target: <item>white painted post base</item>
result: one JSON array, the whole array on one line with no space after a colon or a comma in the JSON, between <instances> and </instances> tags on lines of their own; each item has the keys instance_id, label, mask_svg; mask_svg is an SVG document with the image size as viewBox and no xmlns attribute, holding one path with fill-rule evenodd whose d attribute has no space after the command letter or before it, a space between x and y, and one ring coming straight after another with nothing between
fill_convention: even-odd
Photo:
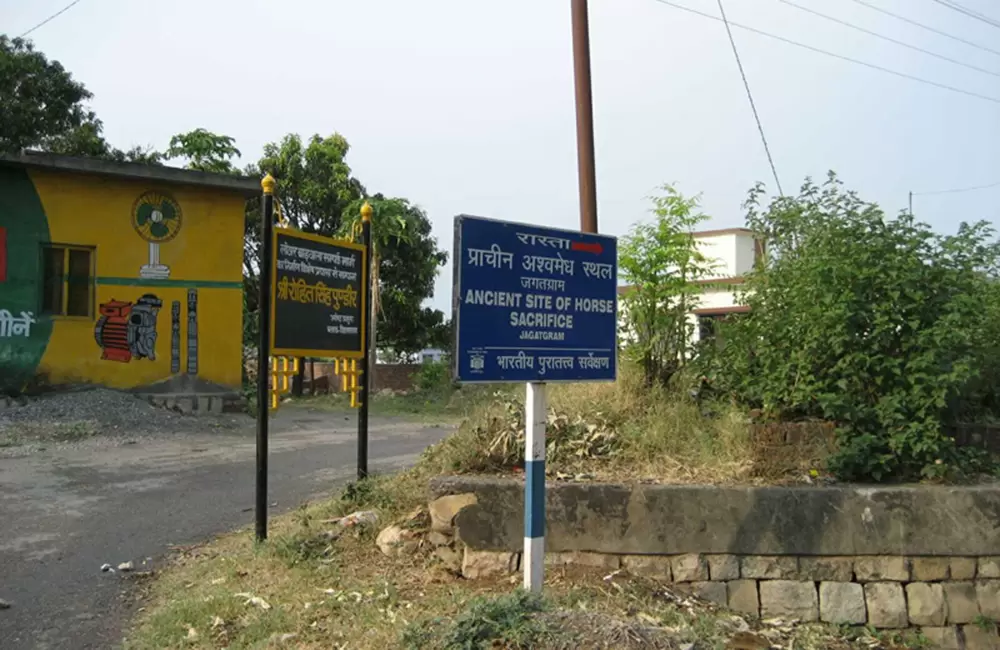
<instances>
[{"instance_id":1,"label":"white painted post base","mask_svg":"<svg viewBox=\"0 0 1000 650\"><path fill-rule=\"evenodd\" d=\"M545 383L528 383L526 390L525 414L526 424L525 457L525 515L524 524L525 532L522 562L525 589L537 593L541 591L544 576L545 530L545 452L546 448L545 433L547 418L547 388Z\"/></svg>"}]
</instances>

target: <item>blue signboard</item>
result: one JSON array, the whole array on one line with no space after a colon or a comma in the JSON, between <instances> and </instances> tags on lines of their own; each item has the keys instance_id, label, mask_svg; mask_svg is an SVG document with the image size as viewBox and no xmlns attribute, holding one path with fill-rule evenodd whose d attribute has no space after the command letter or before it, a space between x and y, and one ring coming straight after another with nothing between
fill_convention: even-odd
<instances>
[{"instance_id":1,"label":"blue signboard","mask_svg":"<svg viewBox=\"0 0 1000 650\"><path fill-rule=\"evenodd\" d=\"M617 243L614 237L553 229L463 215L455 218L455 240L453 306L456 335L455 356L455 378L461 382L525 382L610 381L616 378L617 344Z\"/></svg>"}]
</instances>

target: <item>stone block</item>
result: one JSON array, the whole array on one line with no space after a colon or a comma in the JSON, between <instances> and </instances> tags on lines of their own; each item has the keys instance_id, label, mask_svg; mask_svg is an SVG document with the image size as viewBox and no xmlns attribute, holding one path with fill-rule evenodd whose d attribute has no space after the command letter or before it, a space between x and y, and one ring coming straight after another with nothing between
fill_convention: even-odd
<instances>
[{"instance_id":1,"label":"stone block","mask_svg":"<svg viewBox=\"0 0 1000 650\"><path fill-rule=\"evenodd\" d=\"M906 592L908 607L908 614L911 625L942 626L947 622L947 609L942 585L938 583L913 582L906 586Z\"/></svg>"},{"instance_id":2,"label":"stone block","mask_svg":"<svg viewBox=\"0 0 1000 650\"><path fill-rule=\"evenodd\" d=\"M450 536L436 531L430 531L427 536L427 541L434 547L441 547L450 545L452 540Z\"/></svg>"},{"instance_id":3,"label":"stone block","mask_svg":"<svg viewBox=\"0 0 1000 650\"><path fill-rule=\"evenodd\" d=\"M979 608L982 615L996 621L1000 621L1000 580L981 580L976 582L976 591Z\"/></svg>"},{"instance_id":4,"label":"stone block","mask_svg":"<svg viewBox=\"0 0 1000 650\"><path fill-rule=\"evenodd\" d=\"M972 581L943 583L945 601L947 608L948 623L952 624L973 623L980 614L975 586Z\"/></svg>"},{"instance_id":5,"label":"stone block","mask_svg":"<svg viewBox=\"0 0 1000 650\"><path fill-rule=\"evenodd\" d=\"M971 580L976 577L977 559L969 557L954 557L950 559L950 579L958 581L967 580Z\"/></svg>"},{"instance_id":6,"label":"stone block","mask_svg":"<svg viewBox=\"0 0 1000 650\"><path fill-rule=\"evenodd\" d=\"M818 620L819 614L817 591L815 583L786 580L762 580L759 584L761 615L764 618L778 617L783 618L791 618L805 622L812 622Z\"/></svg>"},{"instance_id":7,"label":"stone block","mask_svg":"<svg viewBox=\"0 0 1000 650\"><path fill-rule=\"evenodd\" d=\"M845 557L799 557L799 578L816 581L849 582L853 579L853 558Z\"/></svg>"},{"instance_id":8,"label":"stone block","mask_svg":"<svg viewBox=\"0 0 1000 650\"><path fill-rule=\"evenodd\" d=\"M925 627L921 628L921 632L931 645L932 650L960 650L961 648L958 636L958 632L957 628L953 626L947 627Z\"/></svg>"},{"instance_id":9,"label":"stone block","mask_svg":"<svg viewBox=\"0 0 1000 650\"><path fill-rule=\"evenodd\" d=\"M210 399L209 410L211 414L222 415L225 411L225 399L221 397L214 397Z\"/></svg>"},{"instance_id":10,"label":"stone block","mask_svg":"<svg viewBox=\"0 0 1000 650\"><path fill-rule=\"evenodd\" d=\"M871 582L864 585L865 597L869 624L878 629L891 629L904 628L908 626L907 607L903 588L899 583L891 582Z\"/></svg>"},{"instance_id":11,"label":"stone block","mask_svg":"<svg viewBox=\"0 0 1000 650\"><path fill-rule=\"evenodd\" d=\"M798 577L798 559L793 556L746 556L741 559L741 577L747 579L789 580Z\"/></svg>"},{"instance_id":12,"label":"stone block","mask_svg":"<svg viewBox=\"0 0 1000 650\"><path fill-rule=\"evenodd\" d=\"M476 551L465 547L461 570L463 576L468 579L475 579L506 575L517 571L519 555L515 553L506 552Z\"/></svg>"},{"instance_id":13,"label":"stone block","mask_svg":"<svg viewBox=\"0 0 1000 650\"><path fill-rule=\"evenodd\" d=\"M208 396L202 396L197 398L197 410L199 414L205 414L209 413L211 404L212 398Z\"/></svg>"},{"instance_id":14,"label":"stone block","mask_svg":"<svg viewBox=\"0 0 1000 650\"><path fill-rule=\"evenodd\" d=\"M961 627L965 642L965 650L1000 650L1000 638L995 624L991 624L983 627L976 625L965 625Z\"/></svg>"},{"instance_id":15,"label":"stone block","mask_svg":"<svg viewBox=\"0 0 1000 650\"><path fill-rule=\"evenodd\" d=\"M621 563L620 556L610 554L583 552L563 552L561 553L546 553L544 563L549 566L575 566L597 568L608 570L615 570L621 567Z\"/></svg>"},{"instance_id":16,"label":"stone block","mask_svg":"<svg viewBox=\"0 0 1000 650\"><path fill-rule=\"evenodd\" d=\"M714 581L722 581L735 580L740 578L740 564L738 556L721 554L723 555L710 555L706 556L708 562L710 579Z\"/></svg>"},{"instance_id":17,"label":"stone block","mask_svg":"<svg viewBox=\"0 0 1000 650\"><path fill-rule=\"evenodd\" d=\"M693 595L703 600L718 604L722 606L727 606L727 590L726 583L722 582L702 581L688 583L688 591Z\"/></svg>"},{"instance_id":18,"label":"stone block","mask_svg":"<svg viewBox=\"0 0 1000 650\"><path fill-rule=\"evenodd\" d=\"M439 497L428 504L428 508L431 518L431 528L436 531L449 534L453 532L453 521L458 512L463 508L477 503L477 496L473 493L464 493Z\"/></svg>"},{"instance_id":19,"label":"stone block","mask_svg":"<svg viewBox=\"0 0 1000 650\"><path fill-rule=\"evenodd\" d=\"M912 580L923 582L934 582L947 580L950 576L950 566L951 562L950 558L944 557L918 557L912 559L911 564L912 576Z\"/></svg>"},{"instance_id":20,"label":"stone block","mask_svg":"<svg viewBox=\"0 0 1000 650\"><path fill-rule=\"evenodd\" d=\"M176 400L176 407L179 412L185 415L191 415L195 412L197 397L178 397Z\"/></svg>"},{"instance_id":21,"label":"stone block","mask_svg":"<svg viewBox=\"0 0 1000 650\"><path fill-rule=\"evenodd\" d=\"M1000 578L1000 557L980 557L978 563L978 570L977 577L980 578L995 579Z\"/></svg>"},{"instance_id":22,"label":"stone block","mask_svg":"<svg viewBox=\"0 0 1000 650\"><path fill-rule=\"evenodd\" d=\"M673 577L675 582L685 582L704 581L709 579L708 566L703 556L696 554L687 554L672 557L672 567Z\"/></svg>"},{"instance_id":23,"label":"stone block","mask_svg":"<svg viewBox=\"0 0 1000 650\"><path fill-rule=\"evenodd\" d=\"M673 582L673 577L671 568L672 560L671 556L640 555L628 555L622 557L622 567L626 569L630 574L668 582Z\"/></svg>"},{"instance_id":24,"label":"stone block","mask_svg":"<svg viewBox=\"0 0 1000 650\"><path fill-rule=\"evenodd\" d=\"M757 580L735 580L727 583L728 608L732 610L740 613L757 617L760 615L760 609Z\"/></svg>"},{"instance_id":25,"label":"stone block","mask_svg":"<svg viewBox=\"0 0 1000 650\"><path fill-rule=\"evenodd\" d=\"M861 584L849 582L821 582L819 589L820 617L823 622L835 624L845 624L862 625L867 622L864 591Z\"/></svg>"},{"instance_id":26,"label":"stone block","mask_svg":"<svg viewBox=\"0 0 1000 650\"><path fill-rule=\"evenodd\" d=\"M866 556L857 558L854 564L854 572L857 580L861 582L890 581L907 582L910 578L910 564L907 558L899 556Z\"/></svg>"}]
</instances>

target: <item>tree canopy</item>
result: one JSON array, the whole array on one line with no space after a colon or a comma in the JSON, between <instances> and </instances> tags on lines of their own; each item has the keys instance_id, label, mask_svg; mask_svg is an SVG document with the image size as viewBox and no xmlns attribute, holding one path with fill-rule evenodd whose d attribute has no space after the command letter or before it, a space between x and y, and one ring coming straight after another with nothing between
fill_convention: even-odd
<instances>
[{"instance_id":1,"label":"tree canopy","mask_svg":"<svg viewBox=\"0 0 1000 650\"><path fill-rule=\"evenodd\" d=\"M0 150L14 153L23 149L37 148L55 152L88 155L101 155L106 152L106 144L101 136L102 124L86 103L93 95L57 61L50 61L27 40L0 35L0 116Z\"/></svg>"}]
</instances>

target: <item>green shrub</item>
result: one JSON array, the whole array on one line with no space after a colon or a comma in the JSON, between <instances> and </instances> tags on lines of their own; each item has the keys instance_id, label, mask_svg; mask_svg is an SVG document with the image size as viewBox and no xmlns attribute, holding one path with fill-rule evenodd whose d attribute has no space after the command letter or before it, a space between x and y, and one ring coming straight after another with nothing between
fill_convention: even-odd
<instances>
[{"instance_id":1,"label":"green shrub","mask_svg":"<svg viewBox=\"0 0 1000 650\"><path fill-rule=\"evenodd\" d=\"M420 369L413 378L415 388L421 392L432 392L444 390L451 390L453 386L451 375L451 369L449 365L445 360L441 362L435 362L425 363L421 365Z\"/></svg>"},{"instance_id":2,"label":"green shrub","mask_svg":"<svg viewBox=\"0 0 1000 650\"><path fill-rule=\"evenodd\" d=\"M965 415L993 409L997 402L995 385L982 380L998 376L997 338L1000 301L996 270L1000 267L1000 253L987 223L961 224L954 236L939 235L906 213L890 220L876 205L862 202L854 193L843 190L833 174L821 188L807 181L798 197L778 197L764 210L759 209L760 187L750 193L748 223L763 241L767 253L747 280L743 298L752 310L721 328L725 345L700 356L699 365L712 388L779 419L818 417L836 422L839 451L829 466L841 478L855 480L933 478L962 467L965 459L941 426Z\"/></svg>"}]
</instances>

